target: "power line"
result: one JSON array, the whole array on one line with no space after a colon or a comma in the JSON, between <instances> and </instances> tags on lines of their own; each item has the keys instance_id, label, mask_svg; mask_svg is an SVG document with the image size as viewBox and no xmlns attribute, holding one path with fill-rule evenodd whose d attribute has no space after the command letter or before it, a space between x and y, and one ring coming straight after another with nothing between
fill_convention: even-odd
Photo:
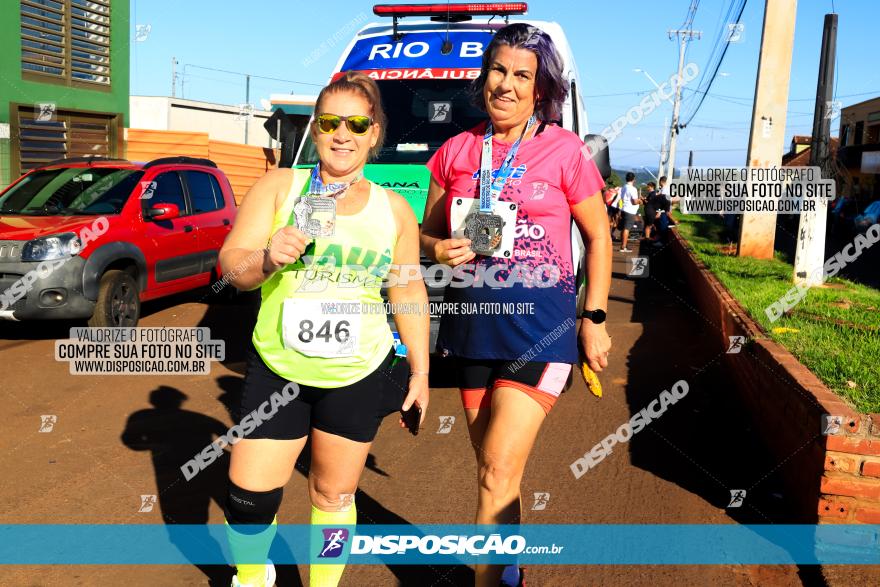
<instances>
[{"instance_id":1,"label":"power line","mask_svg":"<svg viewBox=\"0 0 880 587\"><path fill-rule=\"evenodd\" d=\"M733 97L725 97L721 95L704 92L688 88L683 88L693 92L702 94L703 98L708 97L729 103L745 107L752 107L752 103L745 101L745 98ZM788 114L795 115L813 115L813 112L808 112L788 111ZM679 126L682 128L689 125L686 123ZM691 115L691 120L694 118Z\"/></svg>"},{"instance_id":2,"label":"power line","mask_svg":"<svg viewBox=\"0 0 880 587\"><path fill-rule=\"evenodd\" d=\"M695 15L699 7L700 0L692 0L691 6L689 7L689 11L685 21L679 30L690 30L692 26ZM689 49L689 44L685 44L684 58L686 62L687 56Z\"/></svg>"},{"instance_id":3,"label":"power line","mask_svg":"<svg viewBox=\"0 0 880 587\"><path fill-rule=\"evenodd\" d=\"M687 28L666 31L670 40L677 37L679 48L679 56L674 95L672 121L669 131L668 151L663 145L660 155L659 171L663 175L664 168L668 165L669 175L674 177L676 151L676 141L680 126L680 114L682 95L682 76L689 41L702 38L702 31L696 31L691 28L696 11L699 6L699 0L692 0L685 21Z\"/></svg>"},{"instance_id":4,"label":"power line","mask_svg":"<svg viewBox=\"0 0 880 587\"><path fill-rule=\"evenodd\" d=\"M708 92L717 76L719 70L728 49L731 43L728 39L724 44L723 49L711 75L696 106L682 127L686 126L693 120L703 103ZM739 10L734 24L738 25L740 21L748 0L740 0ZM702 78L700 83L697 88L702 87Z\"/></svg>"},{"instance_id":5,"label":"power line","mask_svg":"<svg viewBox=\"0 0 880 587\"><path fill-rule=\"evenodd\" d=\"M746 150L746 147L736 148L710 148L690 147L689 145L688 149L691 150L703 152L725 152L742 151ZM613 152L634 152L655 153L655 151L648 149L637 149L615 148Z\"/></svg>"},{"instance_id":6,"label":"power line","mask_svg":"<svg viewBox=\"0 0 880 587\"><path fill-rule=\"evenodd\" d=\"M284 79L258 75L215 68L190 64L186 64L186 67L189 67L206 70L236 75L248 76L255 78L281 82L305 85L319 87L323 87L324 84L320 84Z\"/></svg>"},{"instance_id":7,"label":"power line","mask_svg":"<svg viewBox=\"0 0 880 587\"><path fill-rule=\"evenodd\" d=\"M645 90L641 91L625 92L604 94L584 95L583 98L607 97L611 97L629 95L642 95L650 93L650 90Z\"/></svg>"},{"instance_id":8,"label":"power line","mask_svg":"<svg viewBox=\"0 0 880 587\"><path fill-rule=\"evenodd\" d=\"M735 4L738 0L730 0L727 6L727 11L722 18L719 19L711 51L707 60L707 66L701 72L701 76L697 86L703 87L703 83L707 76L707 73L717 61L722 49L722 43L725 38L725 28L731 21L734 11ZM688 102L688 109L691 104L691 99Z\"/></svg>"},{"instance_id":9,"label":"power line","mask_svg":"<svg viewBox=\"0 0 880 587\"><path fill-rule=\"evenodd\" d=\"M751 102L754 97L746 97L734 96L723 94L713 93L709 93L710 96ZM856 96L873 95L880 94L880 89L876 90L836 96L837 98L858 97ZM815 102L815 97L811 97L809 98L790 98L787 102ZM685 87L682 89L696 93L708 93L701 90Z\"/></svg>"},{"instance_id":10,"label":"power line","mask_svg":"<svg viewBox=\"0 0 880 587\"><path fill-rule=\"evenodd\" d=\"M706 129L715 130L730 131L732 132L737 131L750 130L750 126L731 123L729 126L720 126L701 124L691 124L688 128ZM638 126L641 128L668 128L668 124L648 124L639 122ZM610 126L611 123L604 123L592 120L591 119L590 123L600 127L605 127ZM724 124L723 122L719 124Z\"/></svg>"},{"instance_id":11,"label":"power line","mask_svg":"<svg viewBox=\"0 0 880 587\"><path fill-rule=\"evenodd\" d=\"M229 80L210 77L189 73L184 74L180 74L181 77L185 77L190 79L194 79L205 80L225 84L229 84ZM264 89L271 90L274 86L258 84L252 84L251 87Z\"/></svg>"},{"instance_id":12,"label":"power line","mask_svg":"<svg viewBox=\"0 0 880 587\"><path fill-rule=\"evenodd\" d=\"M699 6L700 0L692 0L689 9L688 13L683 23L680 28L685 30L690 28L692 26L694 17L697 10Z\"/></svg>"},{"instance_id":13,"label":"power line","mask_svg":"<svg viewBox=\"0 0 880 587\"><path fill-rule=\"evenodd\" d=\"M711 69L712 65L716 60L721 48L721 43L724 37L725 24L730 22L733 12L734 4L736 0L730 0L727 6L727 12L722 17L722 12L719 12L719 17L714 39L707 63L707 67L702 70L698 86L701 86L706 77L706 72ZM689 96L686 102L688 109L693 100L693 96Z\"/></svg>"}]
</instances>

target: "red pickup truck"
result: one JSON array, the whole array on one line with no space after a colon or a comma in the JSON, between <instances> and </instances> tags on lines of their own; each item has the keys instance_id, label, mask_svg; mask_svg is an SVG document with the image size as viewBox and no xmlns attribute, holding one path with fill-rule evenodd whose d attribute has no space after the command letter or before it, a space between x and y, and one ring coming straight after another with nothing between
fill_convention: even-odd
<instances>
[{"instance_id":1,"label":"red pickup truck","mask_svg":"<svg viewBox=\"0 0 880 587\"><path fill-rule=\"evenodd\" d=\"M144 163L94 157L61 160L33 169L0 193L0 319L23 320L48 319L88 319L89 326L135 326L139 320L141 302L209 285L219 277L218 252L235 219L236 205L229 181L211 160L185 157L167 157Z\"/></svg>"}]
</instances>

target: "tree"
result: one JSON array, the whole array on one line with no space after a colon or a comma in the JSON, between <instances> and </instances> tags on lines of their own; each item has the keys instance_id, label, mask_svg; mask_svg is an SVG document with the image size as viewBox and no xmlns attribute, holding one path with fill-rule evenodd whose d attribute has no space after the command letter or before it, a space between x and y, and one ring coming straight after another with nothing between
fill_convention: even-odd
<instances>
[{"instance_id":1,"label":"tree","mask_svg":"<svg viewBox=\"0 0 880 587\"><path fill-rule=\"evenodd\" d=\"M607 181L611 187L619 187L623 185L623 183L620 177L615 170L613 171Z\"/></svg>"}]
</instances>

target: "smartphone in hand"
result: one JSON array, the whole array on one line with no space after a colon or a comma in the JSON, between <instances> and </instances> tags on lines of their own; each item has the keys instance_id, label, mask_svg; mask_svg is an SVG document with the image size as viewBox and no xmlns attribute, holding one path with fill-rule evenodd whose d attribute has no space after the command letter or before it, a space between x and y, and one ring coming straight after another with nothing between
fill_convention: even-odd
<instances>
[{"instance_id":1,"label":"smartphone in hand","mask_svg":"<svg viewBox=\"0 0 880 587\"><path fill-rule=\"evenodd\" d=\"M400 413L405 426L411 433L414 436L418 435L422 411L417 403L413 403L409 410L401 410Z\"/></svg>"}]
</instances>

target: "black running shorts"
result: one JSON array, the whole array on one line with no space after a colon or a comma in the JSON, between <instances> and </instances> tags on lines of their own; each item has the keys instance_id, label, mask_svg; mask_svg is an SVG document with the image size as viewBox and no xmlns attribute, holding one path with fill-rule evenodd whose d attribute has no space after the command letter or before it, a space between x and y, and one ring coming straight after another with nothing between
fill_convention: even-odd
<instances>
[{"instance_id":1,"label":"black running shorts","mask_svg":"<svg viewBox=\"0 0 880 587\"><path fill-rule=\"evenodd\" d=\"M479 409L491 406L492 396L496 387L510 387L520 390L533 399L548 413L568 383L572 367L570 363L528 362L522 364L511 361L456 358L456 370L464 409Z\"/></svg>"},{"instance_id":2,"label":"black running shorts","mask_svg":"<svg viewBox=\"0 0 880 587\"><path fill-rule=\"evenodd\" d=\"M322 388L300 385L297 396L285 405L277 407L277 412L270 419L265 419L245 438L288 440L303 438L313 428L359 442L372 442L384 417L400 409L407 393L409 372L407 361L401 357L393 367L393 348L379 367L361 380L341 388ZM272 393L281 392L290 381L279 376L268 368L251 344L247 354L247 365L239 411L236 420L239 425L244 417L262 407L262 412L268 412L268 407L262 404L271 400Z\"/></svg>"}]
</instances>

